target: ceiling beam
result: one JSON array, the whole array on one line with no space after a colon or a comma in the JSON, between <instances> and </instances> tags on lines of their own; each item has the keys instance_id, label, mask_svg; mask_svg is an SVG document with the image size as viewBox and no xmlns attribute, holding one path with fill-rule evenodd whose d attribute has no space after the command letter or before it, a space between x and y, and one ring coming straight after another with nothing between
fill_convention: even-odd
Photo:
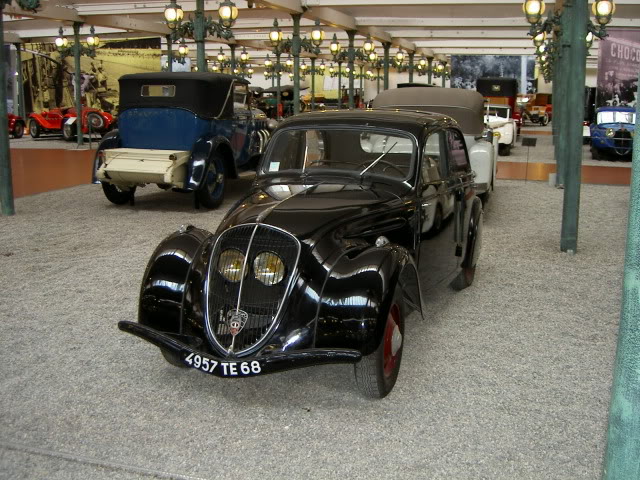
<instances>
[{"instance_id":1,"label":"ceiling beam","mask_svg":"<svg viewBox=\"0 0 640 480\"><path fill-rule=\"evenodd\" d=\"M154 22L147 20L142 20L126 16L112 15L95 15L86 17L88 22L92 24L107 27L151 33L162 35L166 35L171 33L171 31L164 23L158 22Z\"/></svg>"},{"instance_id":2,"label":"ceiling beam","mask_svg":"<svg viewBox=\"0 0 640 480\"><path fill-rule=\"evenodd\" d=\"M324 24L328 25L348 31L357 30L357 27L355 18L337 10L325 7L316 7L309 10L305 13L306 17L320 20Z\"/></svg>"},{"instance_id":3,"label":"ceiling beam","mask_svg":"<svg viewBox=\"0 0 640 480\"><path fill-rule=\"evenodd\" d=\"M300 14L304 13L304 10L300 1L301 0L256 0L256 2L269 8L278 10L292 14Z\"/></svg>"},{"instance_id":4,"label":"ceiling beam","mask_svg":"<svg viewBox=\"0 0 640 480\"><path fill-rule=\"evenodd\" d=\"M23 10L17 6L11 5L4 6L3 13L6 15L14 15L20 17L25 17L49 19L64 22L62 21L73 22L84 22L83 17L79 16L76 10L70 8L60 7L47 2L36 12Z\"/></svg>"}]
</instances>

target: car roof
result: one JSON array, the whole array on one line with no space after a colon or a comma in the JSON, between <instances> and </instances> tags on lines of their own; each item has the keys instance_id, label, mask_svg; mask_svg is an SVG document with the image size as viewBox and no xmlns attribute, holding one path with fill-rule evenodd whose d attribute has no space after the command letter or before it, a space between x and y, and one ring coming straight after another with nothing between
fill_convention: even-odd
<instances>
[{"instance_id":1,"label":"car roof","mask_svg":"<svg viewBox=\"0 0 640 480\"><path fill-rule=\"evenodd\" d=\"M281 127L294 127L316 125L322 126L341 125L355 125L397 129L407 131L418 137L424 129L432 125L453 126L459 128L457 122L451 117L440 114L421 111L369 109L365 110L330 110L305 113L291 117L281 123Z\"/></svg>"},{"instance_id":2,"label":"car roof","mask_svg":"<svg viewBox=\"0 0 640 480\"><path fill-rule=\"evenodd\" d=\"M462 131L466 134L475 135L482 134L485 127L484 122L484 97L476 91L454 88L436 88L409 87L403 88L386 90L377 95L373 102L374 108L386 108L429 112L433 112L452 117L457 121Z\"/></svg>"}]
</instances>

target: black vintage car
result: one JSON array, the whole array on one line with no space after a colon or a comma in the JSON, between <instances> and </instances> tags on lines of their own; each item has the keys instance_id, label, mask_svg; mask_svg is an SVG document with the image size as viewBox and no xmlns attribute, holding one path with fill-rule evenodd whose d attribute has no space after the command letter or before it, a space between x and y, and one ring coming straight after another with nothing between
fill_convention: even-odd
<instances>
[{"instance_id":1,"label":"black vintage car","mask_svg":"<svg viewBox=\"0 0 640 480\"><path fill-rule=\"evenodd\" d=\"M442 284L461 290L472 283L481 246L483 209L474 191L474 180L462 132L451 117L427 113L371 110L305 113L284 121L274 134L261 161L253 188L229 211L214 234L188 225L163 240L151 257L141 287L138 322L120 321L119 328L142 338L159 347L167 361L177 366L194 368L219 377L243 377L326 363L354 363L356 381L365 395L378 398L388 395L397 380L404 342L405 320L411 311L421 312L424 295L433 295Z\"/></svg>"}]
</instances>

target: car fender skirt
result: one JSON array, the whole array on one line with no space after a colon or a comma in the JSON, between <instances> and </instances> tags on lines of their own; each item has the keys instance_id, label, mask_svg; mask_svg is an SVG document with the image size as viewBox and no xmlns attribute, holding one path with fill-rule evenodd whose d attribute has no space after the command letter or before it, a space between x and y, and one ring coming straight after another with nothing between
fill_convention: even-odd
<instances>
[{"instance_id":1,"label":"car fender skirt","mask_svg":"<svg viewBox=\"0 0 640 480\"><path fill-rule=\"evenodd\" d=\"M356 363L361 360L362 355L359 351L351 349L309 349L285 352L275 352L267 355L250 357L224 358L218 357L207 352L202 352L181 340L189 338L180 335L179 339L172 335L135 322L121 320L118 324L119 329L139 337L177 357L184 361L186 366L193 366L184 360L191 354L198 355L202 358L222 364L227 362L251 364L258 361L260 368L260 374L264 374L323 364ZM206 372L219 377L241 377L250 375L234 374L232 369L213 368Z\"/></svg>"}]
</instances>

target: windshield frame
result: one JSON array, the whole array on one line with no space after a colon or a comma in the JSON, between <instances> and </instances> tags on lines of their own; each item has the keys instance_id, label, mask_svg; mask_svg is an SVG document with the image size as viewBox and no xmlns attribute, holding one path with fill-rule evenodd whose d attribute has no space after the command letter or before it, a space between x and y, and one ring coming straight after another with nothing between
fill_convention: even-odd
<instances>
[{"instance_id":1,"label":"windshield frame","mask_svg":"<svg viewBox=\"0 0 640 480\"><path fill-rule=\"evenodd\" d=\"M603 111L599 111L596 116L596 122L598 125L603 124L635 124L635 118L636 112L632 111L610 110L605 110ZM600 117L604 115L612 115L613 119L612 121L602 121ZM621 116L629 116L632 121L624 121L618 118Z\"/></svg>"},{"instance_id":2,"label":"windshield frame","mask_svg":"<svg viewBox=\"0 0 640 480\"><path fill-rule=\"evenodd\" d=\"M373 125L333 124L327 125L315 124L301 125L278 129L271 138L256 170L256 175L258 179L291 176L303 178L311 176L341 176L359 179L371 177L407 184L415 185L416 169L416 159L421 146L415 135L407 131L396 128ZM363 175L361 170L352 170L325 168L319 168L310 170L296 169L279 170L275 172L268 171L264 168L270 163L270 159L274 153L277 138L285 132L296 131L303 131L316 130L352 130L364 132L393 135L408 138L412 143L412 151L410 161L410 168L407 176L403 178L367 172Z\"/></svg>"}]
</instances>

